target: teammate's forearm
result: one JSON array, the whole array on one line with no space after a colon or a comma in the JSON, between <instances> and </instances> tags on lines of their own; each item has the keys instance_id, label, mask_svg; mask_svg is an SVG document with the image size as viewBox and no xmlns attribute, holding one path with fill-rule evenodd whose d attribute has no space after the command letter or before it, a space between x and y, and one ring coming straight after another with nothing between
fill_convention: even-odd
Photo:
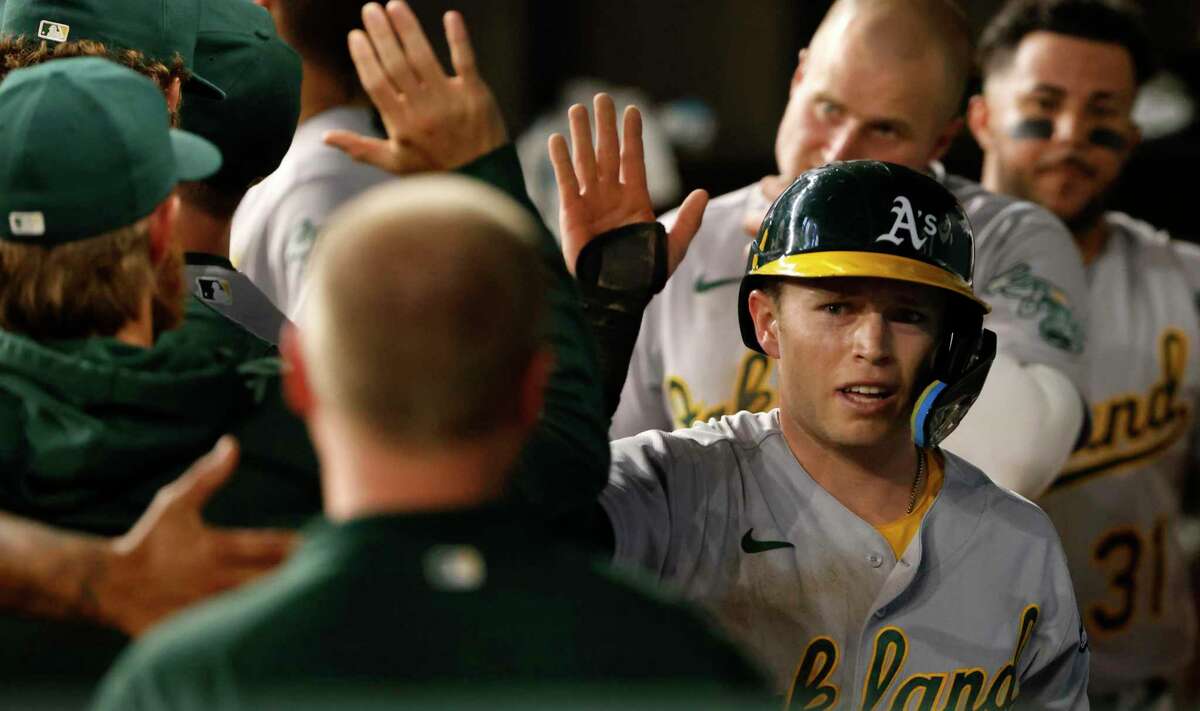
<instances>
[{"instance_id":1,"label":"teammate's forearm","mask_svg":"<svg viewBox=\"0 0 1200 711\"><path fill-rule=\"evenodd\" d=\"M99 586L108 573L113 560L112 548L108 539L57 530L33 521L0 512L0 609L36 616L58 619L80 618L111 625L102 608Z\"/></svg>"},{"instance_id":2,"label":"teammate's forearm","mask_svg":"<svg viewBox=\"0 0 1200 711\"><path fill-rule=\"evenodd\" d=\"M644 313L651 300L665 285L668 275L667 233L659 222L632 223L597 236L582 249L576 265L576 276L583 299L585 317L597 342L601 381L606 418L610 419L617 408L639 334Z\"/></svg>"},{"instance_id":3,"label":"teammate's forearm","mask_svg":"<svg viewBox=\"0 0 1200 711\"><path fill-rule=\"evenodd\" d=\"M944 443L946 448L982 468L997 484L1029 498L1037 498L1052 484L1069 457L1084 421L1085 414L1083 402L1068 378L1056 369L1040 364L1022 365L1010 356L1002 353L997 355L980 396L960 425Z\"/></svg>"},{"instance_id":4,"label":"teammate's forearm","mask_svg":"<svg viewBox=\"0 0 1200 711\"><path fill-rule=\"evenodd\" d=\"M519 499L547 517L562 516L591 505L607 481L609 457L606 422L598 382L598 368L594 344L582 312L580 297L573 278L568 274L560 249L553 236L540 221L525 190L523 176L513 147L509 144L460 169L462 173L478 178L502 190L527 207L540 226L538 247L543 259L548 291L549 316L546 337L555 353L555 365L546 388L542 420L523 453L513 485Z\"/></svg>"}]
</instances>

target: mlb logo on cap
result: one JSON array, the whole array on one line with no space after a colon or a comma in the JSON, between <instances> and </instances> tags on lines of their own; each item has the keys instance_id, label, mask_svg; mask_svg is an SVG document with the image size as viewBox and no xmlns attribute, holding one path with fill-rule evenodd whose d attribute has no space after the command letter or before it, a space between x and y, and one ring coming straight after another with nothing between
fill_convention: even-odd
<instances>
[{"instance_id":1,"label":"mlb logo on cap","mask_svg":"<svg viewBox=\"0 0 1200 711\"><path fill-rule=\"evenodd\" d=\"M70 25L43 20L39 23L37 35L39 38L59 43L67 42L70 31Z\"/></svg>"},{"instance_id":2,"label":"mlb logo on cap","mask_svg":"<svg viewBox=\"0 0 1200 711\"><path fill-rule=\"evenodd\" d=\"M39 236L45 234L45 222L43 213L39 211L29 211L25 212L15 211L9 213L9 226L12 236Z\"/></svg>"}]
</instances>

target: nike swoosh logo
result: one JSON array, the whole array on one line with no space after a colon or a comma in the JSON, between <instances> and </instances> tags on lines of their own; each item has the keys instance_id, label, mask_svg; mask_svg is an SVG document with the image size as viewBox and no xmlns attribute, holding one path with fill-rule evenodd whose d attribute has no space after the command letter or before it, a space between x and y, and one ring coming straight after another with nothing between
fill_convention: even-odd
<instances>
[{"instance_id":1,"label":"nike swoosh logo","mask_svg":"<svg viewBox=\"0 0 1200 711\"><path fill-rule=\"evenodd\" d=\"M702 274L696 280L694 286L695 293L703 293L721 287L738 283L742 280L740 276L736 277L718 279L708 282Z\"/></svg>"},{"instance_id":2,"label":"nike swoosh logo","mask_svg":"<svg viewBox=\"0 0 1200 711\"><path fill-rule=\"evenodd\" d=\"M760 541L753 539L752 535L753 529L751 528L746 533L741 540L741 547L744 552L749 554L760 553L777 549L792 548L796 547L792 543L784 541Z\"/></svg>"}]
</instances>

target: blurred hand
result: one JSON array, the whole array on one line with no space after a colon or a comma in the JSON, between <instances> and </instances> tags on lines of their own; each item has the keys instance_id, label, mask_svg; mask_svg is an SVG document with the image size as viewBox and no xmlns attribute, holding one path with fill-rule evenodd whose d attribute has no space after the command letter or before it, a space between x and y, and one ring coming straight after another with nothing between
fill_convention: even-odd
<instances>
[{"instance_id":1,"label":"blurred hand","mask_svg":"<svg viewBox=\"0 0 1200 711\"><path fill-rule=\"evenodd\" d=\"M243 584L274 568L288 555L297 538L294 533L259 529L212 529L202 520L201 512L206 502L228 479L238 463L237 441L227 435L173 483L163 487L131 530L111 543L111 563L100 573L92 588L104 618L130 635L138 635L168 615L213 594Z\"/></svg>"},{"instance_id":2,"label":"blurred hand","mask_svg":"<svg viewBox=\"0 0 1200 711\"><path fill-rule=\"evenodd\" d=\"M646 179L642 139L641 112L632 105L624 113L623 142L618 137L614 102L607 94L597 94L594 100L597 126L597 144L593 150L588 112L584 106L576 104L568 111L572 148L568 150L566 139L558 133L550 137L548 145L560 197L560 228L565 261L573 275L578 257L584 246L600 234L634 223L651 222L655 220ZM668 276L682 260L701 223L708 196L704 190L695 190L685 199L673 228L668 235Z\"/></svg>"},{"instance_id":3,"label":"blurred hand","mask_svg":"<svg viewBox=\"0 0 1200 711\"><path fill-rule=\"evenodd\" d=\"M385 8L375 2L363 6L362 14L365 31L355 30L349 34L349 49L362 84L381 116L388 136L385 140L341 130L330 131L323 137L326 143L347 152L354 159L395 174L456 169L507 143L507 131L494 97L477 72L475 57L462 15L454 11L444 14L444 27L456 76L447 76L411 8L402 0L391 0Z\"/></svg>"},{"instance_id":4,"label":"blurred hand","mask_svg":"<svg viewBox=\"0 0 1200 711\"><path fill-rule=\"evenodd\" d=\"M764 177L759 183L756 196L750 202L743 219L743 228L750 237L757 238L763 221L770 206L794 181L795 177L774 175Z\"/></svg>"}]
</instances>

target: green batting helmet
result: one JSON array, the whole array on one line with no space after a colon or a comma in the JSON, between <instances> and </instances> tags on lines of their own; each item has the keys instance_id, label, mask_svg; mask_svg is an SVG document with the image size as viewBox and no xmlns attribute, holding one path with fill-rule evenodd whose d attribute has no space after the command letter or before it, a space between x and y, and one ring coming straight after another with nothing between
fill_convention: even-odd
<instances>
[{"instance_id":1,"label":"green batting helmet","mask_svg":"<svg viewBox=\"0 0 1200 711\"><path fill-rule=\"evenodd\" d=\"M748 307L749 292L775 278L876 277L921 284L949 291L946 325L934 357L930 380L914 407L912 421L914 441L921 447L935 446L951 432L977 397L995 353L995 335L981 326L988 307L972 290L973 237L969 221L954 196L933 178L902 166L876 161L851 161L832 164L803 173L771 206L751 250L739 293L739 319L744 345L762 353Z\"/></svg>"}]
</instances>

